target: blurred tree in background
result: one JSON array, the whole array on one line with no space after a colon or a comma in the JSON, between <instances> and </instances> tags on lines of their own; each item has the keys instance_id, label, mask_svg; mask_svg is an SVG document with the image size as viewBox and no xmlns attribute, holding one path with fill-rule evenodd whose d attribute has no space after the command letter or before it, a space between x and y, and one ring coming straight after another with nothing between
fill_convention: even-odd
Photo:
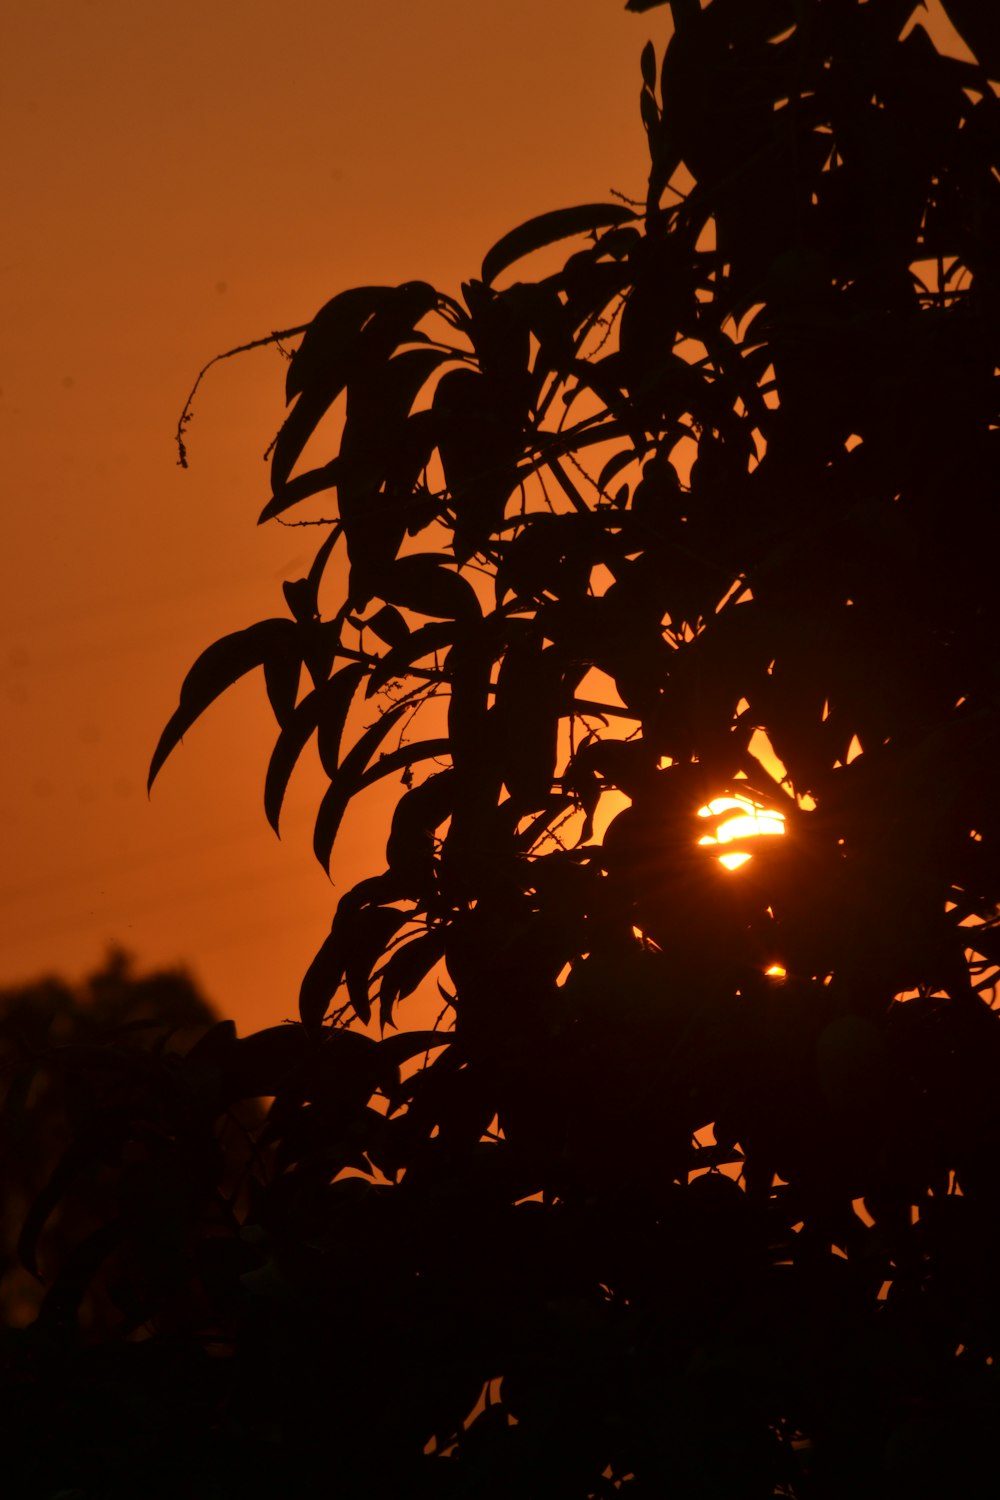
<instances>
[{"instance_id":1,"label":"blurred tree in background","mask_svg":"<svg viewBox=\"0 0 1000 1500\"><path fill-rule=\"evenodd\" d=\"M116 949L101 968L76 988L54 977L0 991L0 1267L0 1315L7 1324L26 1324L39 1311L41 1281L20 1265L16 1246L25 1217L83 1125L91 1120L98 1102L105 1106L123 1081L127 1093L142 1089L143 1054L155 1049L185 1050L218 1019L184 971L168 971L136 976L129 955ZM60 1200L57 1212L47 1222L37 1261L57 1266L85 1223L99 1222L111 1203L90 1176L81 1195ZM98 1311L90 1305L87 1316L92 1323Z\"/></svg>"},{"instance_id":2,"label":"blurred tree in background","mask_svg":"<svg viewBox=\"0 0 1000 1500\"><path fill-rule=\"evenodd\" d=\"M313 740L328 783L314 829L317 856L328 866L344 812L387 776L400 780L383 869L345 894L301 989L301 1022L241 1039L224 1023L179 1060L161 1056L132 1106L104 1126L117 1141L152 1131L158 1144L147 1193L122 1191L120 1228L140 1265L155 1224L160 1258L118 1333L89 1340L75 1310L105 1252L89 1238L7 1355L22 1453L53 1390L90 1392L87 1419L61 1414L67 1457L44 1453L46 1483L82 1494L302 1495L512 1497L914 1497L958 1493L996 1468L1000 1107L995 982L1000 955L1000 678L994 594L1000 360L1000 35L983 6L945 5L980 62L939 55L911 0L673 0L670 45L642 51L640 104L651 156L647 198L552 211L502 238L456 300L422 282L341 292L306 327L288 368L289 415L274 443L266 521L292 511L326 529L309 575L284 585L288 612L218 641L193 666L154 756L151 779L199 715L236 679L261 667L279 730L263 794L274 827L297 759ZM252 1141L248 1183L219 1194L216 1123L239 1099L273 1100ZM412 996L438 988L444 1008L435 1030L411 1030ZM55 1190L21 1236L29 1260ZM343 548L349 582L338 594L326 565ZM127 1379L131 1417L124 1431L114 1402Z\"/></svg>"}]
</instances>

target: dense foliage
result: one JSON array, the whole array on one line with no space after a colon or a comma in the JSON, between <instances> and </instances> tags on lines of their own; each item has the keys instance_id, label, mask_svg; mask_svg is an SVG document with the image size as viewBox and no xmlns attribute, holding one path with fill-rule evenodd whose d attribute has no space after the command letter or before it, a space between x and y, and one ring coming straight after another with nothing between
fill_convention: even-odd
<instances>
[{"instance_id":1,"label":"dense foliage","mask_svg":"<svg viewBox=\"0 0 1000 1500\"><path fill-rule=\"evenodd\" d=\"M981 64L938 54L909 0L670 0L675 31L662 57L642 51L640 100L651 160L647 200L556 210L497 243L458 300L419 282L339 293L309 323L288 367L289 415L273 446L268 518L334 514L309 574L284 586L289 612L218 641L194 665L156 752L152 776L211 701L260 666L279 729L264 788L275 828L290 774L314 737L328 784L315 824L316 855L328 865L344 811L379 780L400 780L383 869L345 895L301 989L301 1023L240 1039L213 1031L148 1097L178 1191L168 1263L114 1337L84 1348L63 1298L33 1332L111 1407L128 1379L131 1427L110 1443L99 1411L73 1429L80 1460L46 1458L50 1480L82 1494L157 1493L396 1496L887 1496L955 1494L991 1455L1000 1402L998 1021L992 1004L1000 944L1000 674L993 588L1000 439L1000 103L1000 41L982 6L946 4ZM211 1171L194 1172L189 1151L236 1099L273 1096L248 1193L213 1217ZM708 807L728 795L786 831L728 846L752 857L732 872L715 857L733 810ZM31 1339L11 1366L25 1428L47 1389ZM438 985L446 1009L435 1032L407 1030L407 997ZM347 552L344 597L329 582L338 548Z\"/></svg>"}]
</instances>

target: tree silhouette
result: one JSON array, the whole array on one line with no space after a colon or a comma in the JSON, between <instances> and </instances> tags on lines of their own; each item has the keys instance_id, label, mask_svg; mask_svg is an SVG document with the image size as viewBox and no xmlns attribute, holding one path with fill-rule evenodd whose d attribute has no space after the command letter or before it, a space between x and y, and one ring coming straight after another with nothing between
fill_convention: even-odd
<instances>
[{"instance_id":1,"label":"tree silhouette","mask_svg":"<svg viewBox=\"0 0 1000 1500\"><path fill-rule=\"evenodd\" d=\"M114 1108L143 1084L144 1054L151 1049L187 1050L218 1018L184 971L162 971L137 977L129 954L113 949L102 968L75 987L51 977L0 992L0 1163L0 1312L6 1323L25 1324L37 1313L42 1291L37 1268L64 1262L85 1232L110 1211L114 1197L90 1180L76 1193L63 1193L39 1236L31 1275L18 1263L17 1244L26 1216L82 1125L85 1131L99 1105ZM109 1316L96 1287L87 1287L83 1316L90 1327Z\"/></svg>"},{"instance_id":2,"label":"tree silhouette","mask_svg":"<svg viewBox=\"0 0 1000 1500\"><path fill-rule=\"evenodd\" d=\"M313 738L327 779L313 842L327 866L345 809L379 781L400 779L383 869L345 895L301 989L301 1023L240 1039L219 1028L173 1069L157 1125L176 1156L236 1098L271 1096L250 1198L208 1223L182 1202L169 1274L149 1287L145 1343L89 1349L80 1367L111 1384L149 1353L144 1422L112 1481L173 1495L196 1469L206 1493L464 1496L915 1497L959 1493L996 1469L1000 1105L994 981L1000 961L1000 703L993 599L1000 240L1000 42L981 6L945 4L980 63L939 55L909 0L670 0L675 32L663 56L642 51L640 103L651 155L648 197L543 214L501 239L457 300L419 282L341 292L308 325L288 367L289 414L272 448L272 494L259 519L337 511L307 576L284 585L289 612L217 641L193 666L153 758L151 780L194 720L238 677L261 667L279 730L263 794L274 827L293 768ZM410 995L437 984L446 1009L433 1032L401 1028ZM729 840L739 871L717 859L737 804L784 834ZM162 1395L166 1367L196 1384L201 1418ZM338 451L320 454L319 423L343 400ZM107 1485L100 1442L78 1428L91 1473ZM340 598L326 570L339 547L350 569Z\"/></svg>"}]
</instances>

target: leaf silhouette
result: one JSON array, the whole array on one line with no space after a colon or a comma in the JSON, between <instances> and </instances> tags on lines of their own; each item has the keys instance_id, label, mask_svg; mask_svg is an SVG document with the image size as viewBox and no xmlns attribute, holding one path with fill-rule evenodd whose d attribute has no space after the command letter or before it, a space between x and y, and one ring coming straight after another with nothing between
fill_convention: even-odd
<instances>
[{"instance_id":1,"label":"leaf silhouette","mask_svg":"<svg viewBox=\"0 0 1000 1500\"><path fill-rule=\"evenodd\" d=\"M393 751L383 753L376 762L363 771L358 788L370 786L377 780L401 770L409 770L423 760L443 758L450 753L450 741L442 736L403 744Z\"/></svg>"},{"instance_id":2,"label":"leaf silhouette","mask_svg":"<svg viewBox=\"0 0 1000 1500\"><path fill-rule=\"evenodd\" d=\"M434 833L451 813L454 794L454 775L449 769L429 777L419 785L406 792L396 805L386 846L387 865L408 880L422 886L433 870ZM439 753L447 753L450 744L444 740L415 747L427 751L437 744Z\"/></svg>"},{"instance_id":3,"label":"leaf silhouette","mask_svg":"<svg viewBox=\"0 0 1000 1500\"><path fill-rule=\"evenodd\" d=\"M366 695L371 696L395 678L405 675L406 671L428 657L448 648L453 643L456 633L456 622L450 619L419 626L411 632L407 640L389 651L380 661L371 676Z\"/></svg>"},{"instance_id":4,"label":"leaf silhouette","mask_svg":"<svg viewBox=\"0 0 1000 1500\"><path fill-rule=\"evenodd\" d=\"M325 766L337 767L340 740L353 695L365 672L363 664L350 664L339 671L329 681L306 696L283 727L272 753L265 778L264 803L266 816L275 833L279 833L280 811L293 769L309 739L320 730L321 753Z\"/></svg>"},{"instance_id":5,"label":"leaf silhouette","mask_svg":"<svg viewBox=\"0 0 1000 1500\"><path fill-rule=\"evenodd\" d=\"M502 237L484 257L481 280L489 286L501 272L526 255L566 238L585 233L595 233L601 229L619 226L637 219L635 211L622 205L604 203L585 205L552 211L532 218Z\"/></svg>"},{"instance_id":6,"label":"leaf silhouette","mask_svg":"<svg viewBox=\"0 0 1000 1500\"><path fill-rule=\"evenodd\" d=\"M345 811L351 799L362 783L365 771L378 746L393 727L408 710L408 705L400 704L388 710L363 732L331 776L331 783L320 804L314 829L313 848L319 863L328 871L334 841Z\"/></svg>"},{"instance_id":7,"label":"leaf silhouette","mask_svg":"<svg viewBox=\"0 0 1000 1500\"><path fill-rule=\"evenodd\" d=\"M374 633L381 640L391 648L405 648L409 640L411 632L405 620L398 610L391 605L383 605L374 615L359 623Z\"/></svg>"},{"instance_id":8,"label":"leaf silhouette","mask_svg":"<svg viewBox=\"0 0 1000 1500\"><path fill-rule=\"evenodd\" d=\"M389 602L428 616L459 621L480 617L481 611L475 591L466 579L440 561L426 556L407 556L396 560L381 579L382 596Z\"/></svg>"},{"instance_id":9,"label":"leaf silhouette","mask_svg":"<svg viewBox=\"0 0 1000 1500\"><path fill-rule=\"evenodd\" d=\"M371 1006L369 996L372 970L388 944L398 931L410 918L411 913L388 907L372 907L353 914L343 929L343 954L344 976L350 1001L359 1020L366 1026L371 1018Z\"/></svg>"},{"instance_id":10,"label":"leaf silhouette","mask_svg":"<svg viewBox=\"0 0 1000 1500\"><path fill-rule=\"evenodd\" d=\"M319 701L317 707L318 735L318 747L321 763L325 772L331 776L335 774L339 763L341 741L350 705L357 687L365 674L365 668L359 664L353 664L342 669L318 690Z\"/></svg>"},{"instance_id":11,"label":"leaf silhouette","mask_svg":"<svg viewBox=\"0 0 1000 1500\"><path fill-rule=\"evenodd\" d=\"M182 684L179 705L163 730L152 757L147 784L149 790L166 759L188 730L212 702L241 677L273 656L282 656L293 648L298 626L292 621L278 617L266 620L222 638L206 649L193 665Z\"/></svg>"},{"instance_id":12,"label":"leaf silhouette","mask_svg":"<svg viewBox=\"0 0 1000 1500\"><path fill-rule=\"evenodd\" d=\"M396 1003L414 992L444 955L445 941L443 930L436 929L413 938L396 948L380 972L378 995L380 1022L383 1029L392 1023L392 1013Z\"/></svg>"},{"instance_id":13,"label":"leaf silhouette","mask_svg":"<svg viewBox=\"0 0 1000 1500\"><path fill-rule=\"evenodd\" d=\"M640 59L640 66L643 83L650 91L654 90L656 82L656 60L655 49L651 41L644 46Z\"/></svg>"},{"instance_id":14,"label":"leaf silhouette","mask_svg":"<svg viewBox=\"0 0 1000 1500\"><path fill-rule=\"evenodd\" d=\"M265 505L258 518L258 524L262 524L268 520L284 513L302 500L337 485L340 468L340 459L335 459L322 466L287 480Z\"/></svg>"},{"instance_id":15,"label":"leaf silhouette","mask_svg":"<svg viewBox=\"0 0 1000 1500\"><path fill-rule=\"evenodd\" d=\"M378 955L397 930L409 919L409 913L390 907L375 906L359 908L353 901L341 901L330 931L303 979L300 991L300 1013L304 1024L311 1029L321 1023L331 1000L346 977L350 975L350 999L360 1020L366 1025L371 1016L368 998L368 980Z\"/></svg>"},{"instance_id":16,"label":"leaf silhouette","mask_svg":"<svg viewBox=\"0 0 1000 1500\"><path fill-rule=\"evenodd\" d=\"M344 293L327 304L309 327L289 367L287 395L297 401L278 434L272 455L271 474L273 494L278 495L288 482L291 471L324 414L354 378L370 378L372 370L381 365L408 335L412 340L415 323L435 306L437 294L427 283L413 282L396 287L372 287Z\"/></svg>"},{"instance_id":17,"label":"leaf silhouette","mask_svg":"<svg viewBox=\"0 0 1000 1500\"><path fill-rule=\"evenodd\" d=\"M286 649L269 654L263 663L266 689L271 707L280 728L284 728L294 711L298 696L302 664L302 654L298 644L290 638Z\"/></svg>"}]
</instances>

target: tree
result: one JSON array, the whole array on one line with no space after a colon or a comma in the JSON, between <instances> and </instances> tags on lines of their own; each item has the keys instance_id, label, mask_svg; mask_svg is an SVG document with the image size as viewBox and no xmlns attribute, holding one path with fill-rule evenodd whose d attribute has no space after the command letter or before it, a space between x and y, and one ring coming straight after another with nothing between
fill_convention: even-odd
<instances>
[{"instance_id":1,"label":"tree","mask_svg":"<svg viewBox=\"0 0 1000 1500\"><path fill-rule=\"evenodd\" d=\"M979 7L945 6L981 60L966 64L937 53L911 0L670 0L675 32L662 58L643 50L641 108L651 153L648 199L558 210L522 225L494 246L458 301L421 282L340 292L307 326L288 367L289 414L274 443L267 519L337 506L308 576L284 585L289 612L217 641L193 666L153 758L151 780L192 722L238 677L261 667L279 730L263 793L274 826L297 758L314 735L329 786L316 815L315 852L327 865L345 808L380 779L401 778L383 869L345 895L301 989L301 1024L242 1039L216 1031L191 1055L199 1125L244 1093L273 1096L254 1193L195 1276L203 1309L178 1331L150 1294L150 1347L191 1350L198 1331L227 1350L198 1380L213 1396L177 1450L227 1496L253 1478L280 1494L495 1496L927 1496L958 1492L985 1465L998 1412L997 966L1000 961L1000 687L992 610L998 433L1000 46ZM446 1006L441 1030L398 1030L409 995L436 981ZM316 426L342 396L347 405L337 454L302 468ZM715 858L737 811L785 832L730 840L738 872ZM339 546L350 563L346 596L330 601L325 569Z\"/></svg>"},{"instance_id":2,"label":"tree","mask_svg":"<svg viewBox=\"0 0 1000 1500\"><path fill-rule=\"evenodd\" d=\"M75 987L51 976L0 992L0 1116L5 1124L0 1142L0 1314L5 1322L24 1325L37 1313L41 1298L39 1267L57 1266L92 1223L110 1210L111 1197L91 1181L81 1190L67 1192L73 1155L62 1172L63 1190L43 1224L27 1230L43 1243L33 1247L31 1273L19 1264L18 1241L27 1215L71 1146L78 1128L93 1118L95 1101L118 1109L144 1082L143 1063L149 1049L185 1051L218 1019L185 972L168 970L137 977L129 954L112 949L102 968ZM96 1286L85 1287L84 1321L92 1328L107 1315Z\"/></svg>"}]
</instances>

